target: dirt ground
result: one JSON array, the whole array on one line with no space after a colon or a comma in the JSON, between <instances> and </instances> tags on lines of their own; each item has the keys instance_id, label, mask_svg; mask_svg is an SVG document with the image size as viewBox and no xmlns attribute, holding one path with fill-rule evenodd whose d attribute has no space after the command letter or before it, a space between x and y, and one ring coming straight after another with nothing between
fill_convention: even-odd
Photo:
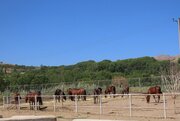
<instances>
[{"instance_id":1,"label":"dirt ground","mask_svg":"<svg viewBox=\"0 0 180 121\"><path fill-rule=\"evenodd\" d=\"M89 96L85 102L81 100L77 102L68 100L64 102L60 102L54 103L53 98L44 96L43 98L44 102L43 106L41 106L41 108L45 108L41 110L30 110L28 104L22 101L21 100L20 110L16 109L15 104L7 105L4 106L6 107L1 106L0 109L0 114L4 117L9 117L17 115L52 115L57 116L58 120L65 121L70 121L74 119L102 119L121 120L125 120L146 121L180 121L180 97L177 97L175 105L174 106L174 101L170 96L166 96L166 100L164 104L162 99L161 98L160 103L155 103L153 98L151 98L151 102L150 103L146 103L145 96L131 96L133 97L125 96L123 97L119 96L115 98L111 97L106 98L102 97L102 103L94 104L93 97ZM165 104L166 109L164 112L164 105ZM132 108L130 111L130 103ZM164 119L165 113L166 115L166 119Z\"/></svg>"}]
</instances>

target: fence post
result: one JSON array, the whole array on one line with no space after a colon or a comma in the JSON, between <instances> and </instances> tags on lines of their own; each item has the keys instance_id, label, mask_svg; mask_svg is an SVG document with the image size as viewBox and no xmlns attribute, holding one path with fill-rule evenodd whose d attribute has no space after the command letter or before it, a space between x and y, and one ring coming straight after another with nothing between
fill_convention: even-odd
<instances>
[{"instance_id":1,"label":"fence post","mask_svg":"<svg viewBox=\"0 0 180 121\"><path fill-rule=\"evenodd\" d=\"M100 101L100 116L102 113L102 95L99 95Z\"/></svg>"},{"instance_id":2,"label":"fence post","mask_svg":"<svg viewBox=\"0 0 180 121\"><path fill-rule=\"evenodd\" d=\"M20 114L20 96L18 96L18 111Z\"/></svg>"},{"instance_id":3,"label":"fence post","mask_svg":"<svg viewBox=\"0 0 180 121\"><path fill-rule=\"evenodd\" d=\"M129 94L129 108L130 118L132 115L132 96L133 95Z\"/></svg>"},{"instance_id":4,"label":"fence post","mask_svg":"<svg viewBox=\"0 0 180 121\"><path fill-rule=\"evenodd\" d=\"M35 95L35 104L33 106L35 109L34 110L36 116L37 106L37 95Z\"/></svg>"},{"instance_id":5,"label":"fence post","mask_svg":"<svg viewBox=\"0 0 180 121\"><path fill-rule=\"evenodd\" d=\"M64 95L60 95L60 100L62 103L61 102L62 105L61 106L63 107L63 101ZM64 108L62 108L62 109L63 109Z\"/></svg>"},{"instance_id":6,"label":"fence post","mask_svg":"<svg viewBox=\"0 0 180 121\"><path fill-rule=\"evenodd\" d=\"M53 95L54 105L53 104L54 110L55 113L56 111L56 99L55 95Z\"/></svg>"},{"instance_id":7,"label":"fence post","mask_svg":"<svg viewBox=\"0 0 180 121\"><path fill-rule=\"evenodd\" d=\"M5 96L3 96L3 109L5 109Z\"/></svg>"},{"instance_id":8,"label":"fence post","mask_svg":"<svg viewBox=\"0 0 180 121\"><path fill-rule=\"evenodd\" d=\"M165 95L163 92L163 103L164 115L165 120L167 118L166 107L166 102L165 98L166 100Z\"/></svg>"},{"instance_id":9,"label":"fence post","mask_svg":"<svg viewBox=\"0 0 180 121\"><path fill-rule=\"evenodd\" d=\"M78 111L78 104L77 95L75 95L75 108L76 114Z\"/></svg>"},{"instance_id":10,"label":"fence post","mask_svg":"<svg viewBox=\"0 0 180 121\"><path fill-rule=\"evenodd\" d=\"M8 108L9 106L9 96L6 96L6 102Z\"/></svg>"},{"instance_id":11,"label":"fence post","mask_svg":"<svg viewBox=\"0 0 180 121\"><path fill-rule=\"evenodd\" d=\"M173 100L174 108L174 114L176 114L176 94L174 93L172 93L172 97L174 101Z\"/></svg>"},{"instance_id":12,"label":"fence post","mask_svg":"<svg viewBox=\"0 0 180 121\"><path fill-rule=\"evenodd\" d=\"M138 81L139 83L139 87L141 87L141 79L139 77Z\"/></svg>"}]
</instances>

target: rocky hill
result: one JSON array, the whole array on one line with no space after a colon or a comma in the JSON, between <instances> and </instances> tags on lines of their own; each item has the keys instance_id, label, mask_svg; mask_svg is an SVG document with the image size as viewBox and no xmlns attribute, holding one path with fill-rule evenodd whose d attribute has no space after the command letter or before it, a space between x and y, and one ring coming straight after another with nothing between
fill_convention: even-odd
<instances>
[{"instance_id":1,"label":"rocky hill","mask_svg":"<svg viewBox=\"0 0 180 121\"><path fill-rule=\"evenodd\" d=\"M175 56L165 55L161 55L153 57L157 60L161 61L166 60L175 61L179 60L177 59L180 58L180 55Z\"/></svg>"}]
</instances>

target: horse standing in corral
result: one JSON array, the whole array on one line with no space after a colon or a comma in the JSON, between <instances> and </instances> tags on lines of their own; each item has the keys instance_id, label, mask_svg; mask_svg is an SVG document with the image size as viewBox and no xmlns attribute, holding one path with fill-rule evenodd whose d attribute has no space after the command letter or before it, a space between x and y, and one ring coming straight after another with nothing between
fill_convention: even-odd
<instances>
[{"instance_id":1,"label":"horse standing in corral","mask_svg":"<svg viewBox=\"0 0 180 121\"><path fill-rule=\"evenodd\" d=\"M162 94L161 87L159 86L153 86L155 87L150 87L148 90L147 94L157 94L158 98L158 99L157 101L155 95L153 95L155 102L158 102L159 104L160 98L160 94ZM150 101L150 95L147 95L146 98L147 103L151 102Z\"/></svg>"},{"instance_id":2,"label":"horse standing in corral","mask_svg":"<svg viewBox=\"0 0 180 121\"><path fill-rule=\"evenodd\" d=\"M116 90L115 86L110 86L106 88L105 93L105 99L107 96L107 94L112 94L116 94ZM115 95L113 96L115 99Z\"/></svg>"},{"instance_id":3,"label":"horse standing in corral","mask_svg":"<svg viewBox=\"0 0 180 121\"><path fill-rule=\"evenodd\" d=\"M93 92L94 96L94 104L98 103L99 101L100 103L100 97L98 96L102 94L102 88L98 87L99 88L95 88Z\"/></svg>"},{"instance_id":4,"label":"horse standing in corral","mask_svg":"<svg viewBox=\"0 0 180 121\"><path fill-rule=\"evenodd\" d=\"M14 98L14 102L16 106L16 110L19 104L20 104L20 100L21 98L20 93L16 92L13 94Z\"/></svg>"},{"instance_id":5,"label":"horse standing in corral","mask_svg":"<svg viewBox=\"0 0 180 121\"><path fill-rule=\"evenodd\" d=\"M73 89L69 88L68 91L69 98L73 101L75 100L75 95L77 95L79 101L80 97L81 96L82 96L82 100L85 101L86 101L86 90L83 88L77 88L79 89L75 88Z\"/></svg>"},{"instance_id":6,"label":"horse standing in corral","mask_svg":"<svg viewBox=\"0 0 180 121\"><path fill-rule=\"evenodd\" d=\"M66 97L64 92L60 89L56 89L55 93L54 93L56 101L60 102L60 98L62 102L67 99L66 98Z\"/></svg>"},{"instance_id":7,"label":"horse standing in corral","mask_svg":"<svg viewBox=\"0 0 180 121\"><path fill-rule=\"evenodd\" d=\"M41 92L39 91L35 92L30 92L26 95L25 100L26 104L28 101L30 105L30 110L33 110L35 106L36 105L38 110L40 109L40 105L43 105L42 97L41 96ZM39 103L37 104L35 103Z\"/></svg>"},{"instance_id":8,"label":"horse standing in corral","mask_svg":"<svg viewBox=\"0 0 180 121\"><path fill-rule=\"evenodd\" d=\"M123 86L123 89L121 93L123 94L121 97L125 96L123 95L125 94L129 94L129 86L125 86L124 88Z\"/></svg>"}]
</instances>

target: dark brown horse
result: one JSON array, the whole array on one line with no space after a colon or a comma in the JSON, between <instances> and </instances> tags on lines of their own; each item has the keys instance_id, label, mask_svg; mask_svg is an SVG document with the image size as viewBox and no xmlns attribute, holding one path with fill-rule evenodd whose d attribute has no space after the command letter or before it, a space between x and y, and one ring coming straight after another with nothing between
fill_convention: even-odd
<instances>
[{"instance_id":1,"label":"dark brown horse","mask_svg":"<svg viewBox=\"0 0 180 121\"><path fill-rule=\"evenodd\" d=\"M82 96L82 100L85 101L86 101L86 90L83 88L75 88L73 89L69 88L67 92L68 92L69 98L73 101L75 100L75 96L76 94L79 101L80 97L81 96Z\"/></svg>"},{"instance_id":2,"label":"dark brown horse","mask_svg":"<svg viewBox=\"0 0 180 121\"><path fill-rule=\"evenodd\" d=\"M125 86L124 88L123 86L123 89L121 93L123 94L122 96L123 98L124 94L130 94L129 93L129 86Z\"/></svg>"},{"instance_id":3,"label":"dark brown horse","mask_svg":"<svg viewBox=\"0 0 180 121\"><path fill-rule=\"evenodd\" d=\"M35 92L30 92L26 95L25 100L26 104L28 101L30 105L30 110L34 109L35 105L36 104L38 111L40 109L40 105L43 105L41 94L41 92L39 91Z\"/></svg>"},{"instance_id":4,"label":"dark brown horse","mask_svg":"<svg viewBox=\"0 0 180 121\"><path fill-rule=\"evenodd\" d=\"M14 98L14 102L16 106L16 109L19 104L21 99L20 93L16 92L13 94Z\"/></svg>"},{"instance_id":5,"label":"dark brown horse","mask_svg":"<svg viewBox=\"0 0 180 121\"><path fill-rule=\"evenodd\" d=\"M98 96L102 94L102 88L98 87L99 88L95 88L93 92L94 96L94 104L98 103L99 101L100 103L100 97Z\"/></svg>"},{"instance_id":6,"label":"dark brown horse","mask_svg":"<svg viewBox=\"0 0 180 121\"><path fill-rule=\"evenodd\" d=\"M66 97L64 92L60 89L56 89L55 93L54 93L56 101L60 102L60 98L61 100L62 101L66 100Z\"/></svg>"},{"instance_id":7,"label":"dark brown horse","mask_svg":"<svg viewBox=\"0 0 180 121\"><path fill-rule=\"evenodd\" d=\"M159 104L160 98L160 94L162 94L161 87L159 86L153 86L155 87L150 87L148 90L147 94L157 94L158 98L158 99L157 101L155 95L153 95L155 102L158 102ZM150 101L150 95L147 95L146 98L148 104Z\"/></svg>"},{"instance_id":8,"label":"dark brown horse","mask_svg":"<svg viewBox=\"0 0 180 121\"><path fill-rule=\"evenodd\" d=\"M107 94L112 94L116 94L116 90L115 86L110 86L106 88L105 93L105 99L107 96ZM115 99L115 95L113 96Z\"/></svg>"}]
</instances>

